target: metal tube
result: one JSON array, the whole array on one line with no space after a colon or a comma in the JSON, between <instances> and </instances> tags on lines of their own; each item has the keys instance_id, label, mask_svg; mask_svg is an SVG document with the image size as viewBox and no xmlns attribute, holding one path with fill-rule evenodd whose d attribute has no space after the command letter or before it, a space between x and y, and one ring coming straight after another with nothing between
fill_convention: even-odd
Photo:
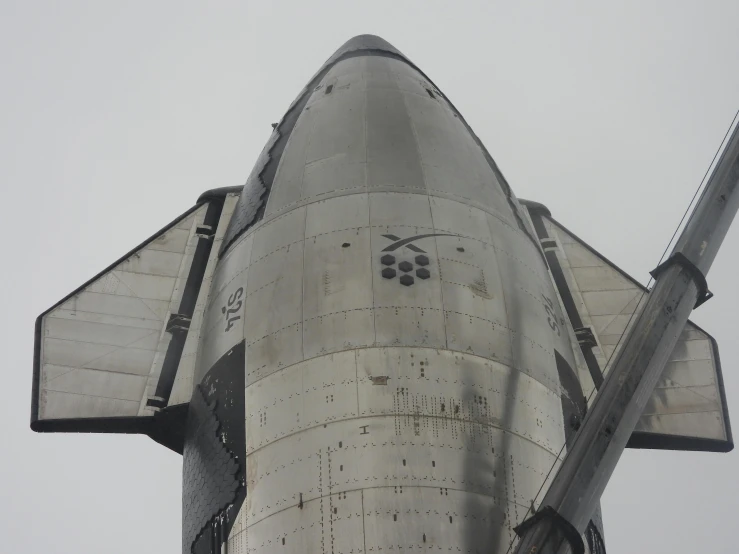
<instances>
[{"instance_id":1,"label":"metal tube","mask_svg":"<svg viewBox=\"0 0 739 554\"><path fill-rule=\"evenodd\" d=\"M700 199L669 260L662 265L644 309L629 334L593 405L542 502L540 512L554 516L534 517L518 529L521 539L515 551L521 554L548 554L584 551L582 543L577 540L584 531L600 497L655 386L693 308L705 293L705 277L739 206L739 126L737 126L712 174Z\"/></svg>"}]
</instances>

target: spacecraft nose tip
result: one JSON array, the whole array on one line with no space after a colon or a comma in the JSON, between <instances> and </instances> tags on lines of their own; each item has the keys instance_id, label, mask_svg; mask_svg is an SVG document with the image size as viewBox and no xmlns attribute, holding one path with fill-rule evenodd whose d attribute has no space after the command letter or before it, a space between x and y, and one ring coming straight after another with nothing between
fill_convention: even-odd
<instances>
[{"instance_id":1,"label":"spacecraft nose tip","mask_svg":"<svg viewBox=\"0 0 739 554\"><path fill-rule=\"evenodd\" d=\"M391 44L382 38L378 36L370 34L362 34L349 39L337 52L337 54L360 50L379 50L388 51L399 54L401 53Z\"/></svg>"}]
</instances>

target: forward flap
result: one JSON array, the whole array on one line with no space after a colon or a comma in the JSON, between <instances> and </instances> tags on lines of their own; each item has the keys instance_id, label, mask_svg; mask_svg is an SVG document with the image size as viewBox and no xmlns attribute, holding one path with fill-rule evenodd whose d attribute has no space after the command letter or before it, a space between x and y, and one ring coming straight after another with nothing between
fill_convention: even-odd
<instances>
[{"instance_id":1,"label":"forward flap","mask_svg":"<svg viewBox=\"0 0 739 554\"><path fill-rule=\"evenodd\" d=\"M36 324L34 371L31 427L37 431L150 433L150 421L162 410L189 403L201 320L219 247L224 231L237 197L231 194L207 198L38 317Z\"/></svg>"},{"instance_id":2,"label":"forward flap","mask_svg":"<svg viewBox=\"0 0 739 554\"><path fill-rule=\"evenodd\" d=\"M573 348L582 351L580 378L584 394L589 397L592 390L599 387L608 371L622 336L637 319L633 316L646 289L640 284L552 218L546 209L534 203L525 203L546 255L562 304L574 327ZM689 450L730 451L733 445L716 340L689 320L629 442L629 447Z\"/></svg>"}]
</instances>

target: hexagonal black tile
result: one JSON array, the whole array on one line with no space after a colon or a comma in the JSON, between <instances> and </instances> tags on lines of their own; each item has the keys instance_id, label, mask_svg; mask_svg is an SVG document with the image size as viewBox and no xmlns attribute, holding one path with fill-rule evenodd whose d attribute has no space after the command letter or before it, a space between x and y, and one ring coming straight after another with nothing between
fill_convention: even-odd
<instances>
[{"instance_id":1,"label":"hexagonal black tile","mask_svg":"<svg viewBox=\"0 0 739 554\"><path fill-rule=\"evenodd\" d=\"M425 266L429 264L429 259L427 256L423 255L420 255L416 256L415 261L418 265Z\"/></svg>"},{"instance_id":2,"label":"hexagonal black tile","mask_svg":"<svg viewBox=\"0 0 739 554\"><path fill-rule=\"evenodd\" d=\"M391 255L387 254L381 257L381 263L385 265L391 265L395 263L395 257Z\"/></svg>"},{"instance_id":3,"label":"hexagonal black tile","mask_svg":"<svg viewBox=\"0 0 739 554\"><path fill-rule=\"evenodd\" d=\"M414 279L412 276L405 274L407 275L402 275L399 280L402 285L408 286L412 285L414 283Z\"/></svg>"},{"instance_id":4,"label":"hexagonal black tile","mask_svg":"<svg viewBox=\"0 0 739 554\"><path fill-rule=\"evenodd\" d=\"M413 270L413 266L410 262L406 261L403 261L398 264L398 268L402 271L405 272L409 272Z\"/></svg>"},{"instance_id":5,"label":"hexagonal black tile","mask_svg":"<svg viewBox=\"0 0 739 554\"><path fill-rule=\"evenodd\" d=\"M419 278L423 279L427 279L430 277L430 273L428 269L424 268L419 268L416 272L416 276Z\"/></svg>"},{"instance_id":6,"label":"hexagonal black tile","mask_svg":"<svg viewBox=\"0 0 739 554\"><path fill-rule=\"evenodd\" d=\"M384 278L389 279L393 279L396 275L396 270L392 268L387 267L382 270L381 274Z\"/></svg>"}]
</instances>

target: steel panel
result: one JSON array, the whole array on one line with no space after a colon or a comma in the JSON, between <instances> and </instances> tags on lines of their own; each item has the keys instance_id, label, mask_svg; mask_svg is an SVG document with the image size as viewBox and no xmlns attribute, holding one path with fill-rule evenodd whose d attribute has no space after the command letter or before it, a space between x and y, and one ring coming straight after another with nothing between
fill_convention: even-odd
<instances>
[{"instance_id":1,"label":"steel panel","mask_svg":"<svg viewBox=\"0 0 739 554\"><path fill-rule=\"evenodd\" d=\"M246 321L246 339L251 342L301 320L303 257L303 243L299 242L286 249L279 250L252 263L247 274L245 312L251 314L259 314L260 317L249 317ZM274 303L277 298L280 302Z\"/></svg>"},{"instance_id":2,"label":"steel panel","mask_svg":"<svg viewBox=\"0 0 739 554\"><path fill-rule=\"evenodd\" d=\"M74 394L86 396L95 396L101 390L108 390L115 391L116 399L140 402L146 383L146 377L124 373L105 371L101 371L79 368L71 368L67 366L60 366L46 365L44 387L46 391Z\"/></svg>"},{"instance_id":3,"label":"steel panel","mask_svg":"<svg viewBox=\"0 0 739 554\"><path fill-rule=\"evenodd\" d=\"M492 173L484 179L468 175L465 179L470 181L465 188L458 187L459 171L455 168L433 165L423 163L423 169L427 188L429 192L440 196L449 197L457 201L483 208L491 211L513 224L513 218L505 196L500 188L498 181Z\"/></svg>"},{"instance_id":4,"label":"steel panel","mask_svg":"<svg viewBox=\"0 0 739 554\"><path fill-rule=\"evenodd\" d=\"M425 185L416 138L408 113L403 93L398 90L379 90L374 89L366 91L367 115L367 141L368 183L369 187L384 186L393 186L424 190Z\"/></svg>"},{"instance_id":5,"label":"steel panel","mask_svg":"<svg viewBox=\"0 0 739 554\"><path fill-rule=\"evenodd\" d=\"M251 384L246 387L246 452L248 457L252 452L276 440L292 434L301 429L301 416L302 393L301 364L296 364L275 372Z\"/></svg>"},{"instance_id":6,"label":"steel panel","mask_svg":"<svg viewBox=\"0 0 739 554\"><path fill-rule=\"evenodd\" d=\"M399 89L405 93L410 93L414 95L418 95L421 99L428 100L429 96L427 95L426 88L431 89L431 86L423 80L419 74L414 72L407 72L403 71L404 64L400 63L395 60L387 60L387 64L394 70L396 76L396 80Z\"/></svg>"},{"instance_id":7,"label":"steel panel","mask_svg":"<svg viewBox=\"0 0 739 554\"><path fill-rule=\"evenodd\" d=\"M319 160L306 165L303 174L303 199L320 199L325 195L331 193L348 193L365 191L367 182L367 166L366 162L347 163L343 157L337 156Z\"/></svg>"},{"instance_id":8,"label":"steel panel","mask_svg":"<svg viewBox=\"0 0 739 554\"><path fill-rule=\"evenodd\" d=\"M72 312L83 312L91 314L111 315L157 321L161 322L166 316L169 310L169 302L165 300L142 299L131 295L117 296L114 290L111 294L90 292L81 292L62 304L59 308Z\"/></svg>"},{"instance_id":9,"label":"steel panel","mask_svg":"<svg viewBox=\"0 0 739 554\"><path fill-rule=\"evenodd\" d=\"M302 508L294 507L257 522L248 528L248 532L250 549L257 551L279 550L288 553L323 552L361 552L364 544L361 491L340 495L332 495L304 503Z\"/></svg>"},{"instance_id":10,"label":"steel panel","mask_svg":"<svg viewBox=\"0 0 739 554\"><path fill-rule=\"evenodd\" d=\"M369 231L365 228L359 229L341 230L312 237L306 241L304 258L303 307L304 325L316 317L359 309L367 309L372 307L372 282Z\"/></svg>"},{"instance_id":11,"label":"steel panel","mask_svg":"<svg viewBox=\"0 0 739 554\"><path fill-rule=\"evenodd\" d=\"M310 125L310 138L296 151L289 145L282 163L291 165L293 173L301 176L302 187L296 188L302 199L309 199L337 191L352 191L366 188L366 167L363 140L364 132L363 111L359 108L364 102L363 88L364 84L360 68L361 63L359 59L338 63L315 89L303 114L310 114L310 118L302 126L304 135L306 126ZM333 118L351 118L352 128L347 134L329 138L322 136L324 127L315 127L314 122ZM349 144L344 141L350 134L360 138L358 144ZM329 130L329 137L341 130ZM342 128L338 121L334 127Z\"/></svg>"},{"instance_id":12,"label":"steel panel","mask_svg":"<svg viewBox=\"0 0 739 554\"><path fill-rule=\"evenodd\" d=\"M115 276L119 282L117 293L126 296L132 296L143 299L167 299L173 296L174 293L181 293L181 290L174 290L178 280L174 277L145 274L123 271L116 271ZM182 282L180 286L185 285Z\"/></svg>"},{"instance_id":13,"label":"steel panel","mask_svg":"<svg viewBox=\"0 0 739 554\"><path fill-rule=\"evenodd\" d=\"M387 72L395 74L402 70L405 64L389 57L379 56L367 56L361 58L363 71L367 74L385 73Z\"/></svg>"},{"instance_id":14,"label":"steel panel","mask_svg":"<svg viewBox=\"0 0 739 554\"><path fill-rule=\"evenodd\" d=\"M535 244L531 240L521 229L508 223L495 215L487 214L487 222L493 245L498 253L500 267L514 263L519 269L519 277L525 280L521 283L527 290L534 290L538 288L545 288L553 290L545 260ZM501 256L507 258L506 262L502 261Z\"/></svg>"},{"instance_id":15,"label":"steel panel","mask_svg":"<svg viewBox=\"0 0 739 554\"><path fill-rule=\"evenodd\" d=\"M680 437L697 437L719 441L726 441L726 432L723 422L723 415L721 410L707 411L665 414L646 414L642 416L636 426L634 431Z\"/></svg>"},{"instance_id":16,"label":"steel panel","mask_svg":"<svg viewBox=\"0 0 739 554\"><path fill-rule=\"evenodd\" d=\"M449 233L476 240L493 245L493 237L487 223L488 214L480 210L459 201L436 197L430 197L430 204L433 217L434 228L437 233Z\"/></svg>"},{"instance_id":17,"label":"steel panel","mask_svg":"<svg viewBox=\"0 0 739 554\"><path fill-rule=\"evenodd\" d=\"M401 237L406 238L417 234L432 233L434 228L431 213L428 196L417 194L374 192L369 195L371 222L372 226L380 228L384 234L390 233L390 227L402 232ZM376 244L373 253L377 254L383 249L394 241L383 236L381 242ZM429 247L425 250L431 249L431 243L425 242Z\"/></svg>"},{"instance_id":18,"label":"steel panel","mask_svg":"<svg viewBox=\"0 0 739 554\"><path fill-rule=\"evenodd\" d=\"M308 319L303 324L303 334L305 357L310 357L352 348L371 345L373 341L374 330L371 308L358 308L350 310L345 310Z\"/></svg>"},{"instance_id":19,"label":"steel panel","mask_svg":"<svg viewBox=\"0 0 739 554\"><path fill-rule=\"evenodd\" d=\"M329 422L357 416L356 350L352 350L312 359L301 364L301 368L303 388L303 407L301 421L305 427L323 424Z\"/></svg>"},{"instance_id":20,"label":"steel panel","mask_svg":"<svg viewBox=\"0 0 739 554\"><path fill-rule=\"evenodd\" d=\"M297 242L275 251L263 258L251 262L246 292L245 314L259 314L255 317L246 316L245 327L245 337L247 341L247 367L250 372L263 367L268 371L294 363L302 358L302 328L303 242ZM255 238L252 256L253 261L257 254L259 235Z\"/></svg>"},{"instance_id":21,"label":"steel panel","mask_svg":"<svg viewBox=\"0 0 739 554\"><path fill-rule=\"evenodd\" d=\"M260 225L254 232L251 261L252 266L263 258L282 249L287 249L290 245L300 242L304 239L305 225L305 208L299 207Z\"/></svg>"},{"instance_id":22,"label":"steel panel","mask_svg":"<svg viewBox=\"0 0 739 554\"><path fill-rule=\"evenodd\" d=\"M366 90L387 90L394 91L398 90L397 80L395 73L391 70L392 68L386 65L387 60L380 58L365 58L364 63L364 71L362 74L362 78L365 83ZM379 64L379 69L375 69L375 64ZM372 117L368 117L369 122Z\"/></svg>"},{"instance_id":23,"label":"steel panel","mask_svg":"<svg viewBox=\"0 0 739 554\"><path fill-rule=\"evenodd\" d=\"M307 213L306 218L305 234L306 238L338 231L363 228L369 226L369 202L367 194L356 194L312 203L306 207Z\"/></svg>"},{"instance_id":24,"label":"steel panel","mask_svg":"<svg viewBox=\"0 0 739 554\"><path fill-rule=\"evenodd\" d=\"M250 525L274 513L299 504L301 495L304 503L319 497L324 484L318 481L321 469L319 452L325 448L314 443L317 431L310 431L271 443L247 454L247 521ZM264 430L259 425L259 414L253 417L249 411L247 422L247 435ZM334 423L330 426L333 432L339 428L355 430L356 425ZM332 445L335 449L344 435L336 435L336 441L332 439ZM266 433L262 433L258 441L251 444L260 444ZM322 435L321 444L327 439L325 431ZM267 424L273 424L268 415Z\"/></svg>"},{"instance_id":25,"label":"steel panel","mask_svg":"<svg viewBox=\"0 0 739 554\"><path fill-rule=\"evenodd\" d=\"M384 488L380 489L369 489L364 492L365 534L367 551L396 550L401 552L420 550L463 552L504 552L514 535L511 524L506 519L515 520L515 507L504 501L497 502L493 498L448 489L426 488L414 488L399 490ZM525 510L519 507L518 511L522 516Z\"/></svg>"},{"instance_id":26,"label":"steel panel","mask_svg":"<svg viewBox=\"0 0 739 554\"><path fill-rule=\"evenodd\" d=\"M139 349L127 347L115 350L83 363L84 367L90 369L97 369L105 371L115 371L123 373L132 373L142 375L148 374L157 352L150 350Z\"/></svg>"},{"instance_id":27,"label":"steel panel","mask_svg":"<svg viewBox=\"0 0 739 554\"><path fill-rule=\"evenodd\" d=\"M303 183L305 168L306 151L316 117L321 114L311 110L304 110L297 119L286 145L274 178L267 202L265 213L268 216L285 209L300 200L303 189Z\"/></svg>"},{"instance_id":28,"label":"steel panel","mask_svg":"<svg viewBox=\"0 0 739 554\"><path fill-rule=\"evenodd\" d=\"M182 257L182 252L177 252L165 251L158 249L153 250L145 249L121 263L118 269L121 273L146 274L160 277L165 276L176 278L179 274Z\"/></svg>"},{"instance_id":29,"label":"steel panel","mask_svg":"<svg viewBox=\"0 0 739 554\"><path fill-rule=\"evenodd\" d=\"M140 401L131 401L100 396L99 391L94 395L85 395L74 393L61 392L46 390L44 394L44 408L42 414L42 419L54 420L59 419L93 418L112 417L130 417L138 415Z\"/></svg>"},{"instance_id":30,"label":"steel panel","mask_svg":"<svg viewBox=\"0 0 739 554\"><path fill-rule=\"evenodd\" d=\"M323 102L321 117L321 125L313 128L307 148L305 161L307 164L332 157L339 159L344 163L355 163L366 162L365 121L365 100L363 90L358 86L341 91L337 90L326 96Z\"/></svg>"},{"instance_id":31,"label":"steel panel","mask_svg":"<svg viewBox=\"0 0 739 554\"><path fill-rule=\"evenodd\" d=\"M443 310L438 307L440 299L440 288L437 277L435 283L433 277L409 287L404 287L405 297L399 298L397 290L401 285L398 277L388 280L381 277L374 280L375 322L376 344L385 345L425 346L441 348L446 348L446 337ZM373 265L374 274L379 274L384 268L379 261L374 260Z\"/></svg>"},{"instance_id":32,"label":"steel panel","mask_svg":"<svg viewBox=\"0 0 739 554\"><path fill-rule=\"evenodd\" d=\"M556 317L551 317L545 309L545 301L540 289L535 292L527 290L520 286L520 265L515 272L515 264L511 264L502 272L505 292L506 308L509 314L508 326L511 330L511 354L515 368L531 376L552 390L559 391L559 379L554 359L555 342L558 332L562 335L564 324L560 321L553 322ZM566 348L559 348L566 353L569 349L569 344L565 343ZM550 319L555 328L551 328L549 324Z\"/></svg>"},{"instance_id":33,"label":"steel panel","mask_svg":"<svg viewBox=\"0 0 739 554\"><path fill-rule=\"evenodd\" d=\"M330 352L372 344L374 340L374 327L372 315L372 275L370 269L370 249L369 232L366 226L368 215L367 198L361 195L333 199L310 207L308 225L311 233L324 231L306 240L304 261L303 298L303 333L304 355L308 358ZM344 229L351 222L344 217L354 215L358 215L355 224L364 223L365 227ZM327 210L345 214L336 218L326 218Z\"/></svg>"},{"instance_id":34,"label":"steel panel","mask_svg":"<svg viewBox=\"0 0 739 554\"><path fill-rule=\"evenodd\" d=\"M252 383L267 376L280 369L296 363L304 359L302 348L302 323L299 322L247 343L246 356L247 363L246 372L246 382L247 386Z\"/></svg>"},{"instance_id":35,"label":"steel panel","mask_svg":"<svg viewBox=\"0 0 739 554\"><path fill-rule=\"evenodd\" d=\"M504 208L509 218L511 210L501 203L500 185L483 153L467 130L444 101L437 98L431 98L422 87L421 93L415 94L405 93L405 98L410 118L417 137L417 143L424 172L430 188L447 192L461 198L479 202L493 209ZM399 78L400 87L409 82Z\"/></svg>"},{"instance_id":36,"label":"steel panel","mask_svg":"<svg viewBox=\"0 0 739 554\"><path fill-rule=\"evenodd\" d=\"M448 345L451 349L473 353L508 364L512 364L511 338L505 300L494 248L488 244L477 240L462 239L458 241L451 237L437 237L437 249L439 253L439 269L441 277Z\"/></svg>"},{"instance_id":37,"label":"steel panel","mask_svg":"<svg viewBox=\"0 0 739 554\"><path fill-rule=\"evenodd\" d=\"M152 329L147 326L140 327L128 326L117 324L109 324L98 322L81 321L69 318L50 318L47 322L45 328L47 337L61 340L72 341L83 336L90 342L97 344L123 347L128 346L138 346L147 350L156 349L161 329Z\"/></svg>"},{"instance_id":38,"label":"steel panel","mask_svg":"<svg viewBox=\"0 0 739 554\"><path fill-rule=\"evenodd\" d=\"M494 249L485 243L474 241L465 241L465 252L458 252L451 241L439 238L437 242L440 259L439 265L445 309L506 324L507 318L503 289Z\"/></svg>"},{"instance_id":39,"label":"steel panel","mask_svg":"<svg viewBox=\"0 0 739 554\"><path fill-rule=\"evenodd\" d=\"M81 322L99 323L105 325L128 327L132 327L136 325L143 329L155 330L157 331L161 330L161 324L158 320L133 317L117 314L108 314L85 312L59 307L54 312L54 320L69 320Z\"/></svg>"},{"instance_id":40,"label":"steel panel","mask_svg":"<svg viewBox=\"0 0 739 554\"><path fill-rule=\"evenodd\" d=\"M712 345L704 336L701 340L681 340L675 347L670 357L671 361L711 360L712 352Z\"/></svg>"},{"instance_id":41,"label":"steel panel","mask_svg":"<svg viewBox=\"0 0 739 554\"><path fill-rule=\"evenodd\" d=\"M107 369L123 373L129 373L141 375L148 375L155 354L153 350L134 349L112 345L89 343L80 349L80 341L63 340L47 338L44 342L44 354L43 361L44 365L59 365L78 368L97 369Z\"/></svg>"},{"instance_id":42,"label":"steel panel","mask_svg":"<svg viewBox=\"0 0 739 554\"><path fill-rule=\"evenodd\" d=\"M354 350L315 358L282 369L248 386L246 390L246 425L249 430L247 444L248 454L280 438L324 423L356 416L356 366Z\"/></svg>"},{"instance_id":43,"label":"steel panel","mask_svg":"<svg viewBox=\"0 0 739 554\"><path fill-rule=\"evenodd\" d=\"M177 253L181 253L187 248L187 244L190 237L190 227L186 222L175 227L168 232L154 239L146 248L151 251L159 251Z\"/></svg>"},{"instance_id":44,"label":"steel panel","mask_svg":"<svg viewBox=\"0 0 739 554\"><path fill-rule=\"evenodd\" d=\"M712 354L709 352L706 359L701 359L675 360L673 357L665 368L662 378L666 387L674 383L684 387L716 387L716 370ZM710 396L716 397L715 390Z\"/></svg>"}]
</instances>

